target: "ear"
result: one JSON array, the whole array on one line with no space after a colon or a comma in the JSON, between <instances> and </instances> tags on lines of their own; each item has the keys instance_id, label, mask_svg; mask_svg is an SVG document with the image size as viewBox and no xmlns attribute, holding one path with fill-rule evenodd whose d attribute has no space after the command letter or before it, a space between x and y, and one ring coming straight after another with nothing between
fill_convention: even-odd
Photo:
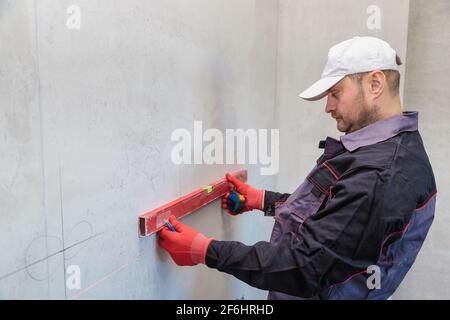
<instances>
[{"instance_id":1,"label":"ear","mask_svg":"<svg viewBox=\"0 0 450 320\"><path fill-rule=\"evenodd\" d=\"M369 91L371 95L374 100L380 97L384 91L386 87L386 77L384 73L380 70L375 70L370 73L367 78L368 82Z\"/></svg>"}]
</instances>

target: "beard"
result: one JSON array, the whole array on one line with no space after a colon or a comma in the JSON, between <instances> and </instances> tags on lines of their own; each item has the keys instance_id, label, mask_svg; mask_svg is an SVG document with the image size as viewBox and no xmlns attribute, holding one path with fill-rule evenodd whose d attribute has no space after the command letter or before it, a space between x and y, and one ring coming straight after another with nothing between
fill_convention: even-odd
<instances>
[{"instance_id":1,"label":"beard","mask_svg":"<svg viewBox=\"0 0 450 320\"><path fill-rule=\"evenodd\" d=\"M379 110L377 105L370 107L366 102L364 93L361 87L358 94L355 98L354 104L359 105L359 111L357 115L354 119L348 120L345 124L343 120L342 123L338 123L338 130L347 134L354 132L371 124L374 123L380 119Z\"/></svg>"}]
</instances>

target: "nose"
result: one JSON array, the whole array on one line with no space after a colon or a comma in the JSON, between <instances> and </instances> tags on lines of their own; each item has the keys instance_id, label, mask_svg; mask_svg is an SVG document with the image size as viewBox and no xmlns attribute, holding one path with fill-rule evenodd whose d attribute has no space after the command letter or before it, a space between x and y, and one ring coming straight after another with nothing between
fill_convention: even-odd
<instances>
[{"instance_id":1,"label":"nose","mask_svg":"<svg viewBox=\"0 0 450 320\"><path fill-rule=\"evenodd\" d=\"M333 100L335 100L331 95L331 93L330 92L327 96L327 100L325 112L328 113L332 112L332 111L336 110L336 102Z\"/></svg>"}]
</instances>

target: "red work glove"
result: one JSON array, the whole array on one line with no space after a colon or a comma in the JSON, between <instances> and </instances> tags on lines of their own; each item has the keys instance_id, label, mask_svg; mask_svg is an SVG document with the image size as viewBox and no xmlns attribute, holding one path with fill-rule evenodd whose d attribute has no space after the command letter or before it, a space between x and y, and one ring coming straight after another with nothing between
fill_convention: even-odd
<instances>
[{"instance_id":1,"label":"red work glove","mask_svg":"<svg viewBox=\"0 0 450 320\"><path fill-rule=\"evenodd\" d=\"M205 258L207 249L210 243L214 239L205 237L205 236L195 229L183 224L177 220L175 216L171 215L168 219L176 231L171 231L166 225L159 233L159 239L158 241L159 245L169 253L176 264L180 266L192 266L201 263L205 264Z\"/></svg>"},{"instance_id":2,"label":"red work glove","mask_svg":"<svg viewBox=\"0 0 450 320\"><path fill-rule=\"evenodd\" d=\"M236 189L236 191L245 197L245 205L242 212L250 211L254 209L263 210L264 204L264 197L265 191L260 189L256 189L234 177L234 176L227 172L226 178L229 182L233 184ZM228 192L223 196L222 201L222 207L230 214L234 216L236 215L227 209L227 200L230 193Z\"/></svg>"}]
</instances>

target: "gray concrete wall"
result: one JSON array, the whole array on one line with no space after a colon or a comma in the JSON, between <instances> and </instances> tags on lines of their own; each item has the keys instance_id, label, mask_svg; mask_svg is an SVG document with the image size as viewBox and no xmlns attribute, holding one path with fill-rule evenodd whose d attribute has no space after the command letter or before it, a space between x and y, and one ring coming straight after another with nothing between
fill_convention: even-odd
<instances>
[{"instance_id":1,"label":"gray concrete wall","mask_svg":"<svg viewBox=\"0 0 450 320\"><path fill-rule=\"evenodd\" d=\"M448 87L450 83L450 2L446 0L415 0L411 2L410 9L405 90L405 106L409 109L419 111L419 128L431 162L434 170L438 190L435 219L425 243L412 269L408 274L394 297L398 299L450 299L450 276L448 272L450 261L449 247L450 237L448 230L450 223L450 211L444 200L449 198L448 181L450 181L450 172L447 165L449 155L450 137L450 111L449 107L450 93Z\"/></svg>"},{"instance_id":2,"label":"gray concrete wall","mask_svg":"<svg viewBox=\"0 0 450 320\"><path fill-rule=\"evenodd\" d=\"M276 76L277 2L268 0L117 1L103 0L55 1L1 1L0 6L0 148L2 156L0 160L0 299L13 298L78 298L211 299L265 298L265 292L251 288L229 276L203 266L179 269L156 244L156 236L140 239L137 235L137 215L203 186L240 166L210 165L174 165L170 159L170 151L175 144L169 139L174 129L185 128L192 132L194 120L203 120L203 128L272 128ZM184 220L207 235L219 239L236 239L251 243L268 239L272 222L260 216L234 219L222 211L218 201ZM257 187L272 187L273 177L260 175L258 165L247 166L251 182ZM69 30L66 24L70 15L65 10L75 3L81 8L81 29ZM81 288L71 290L65 285L71 274L70 266L79 266L81 273Z\"/></svg>"}]
</instances>

